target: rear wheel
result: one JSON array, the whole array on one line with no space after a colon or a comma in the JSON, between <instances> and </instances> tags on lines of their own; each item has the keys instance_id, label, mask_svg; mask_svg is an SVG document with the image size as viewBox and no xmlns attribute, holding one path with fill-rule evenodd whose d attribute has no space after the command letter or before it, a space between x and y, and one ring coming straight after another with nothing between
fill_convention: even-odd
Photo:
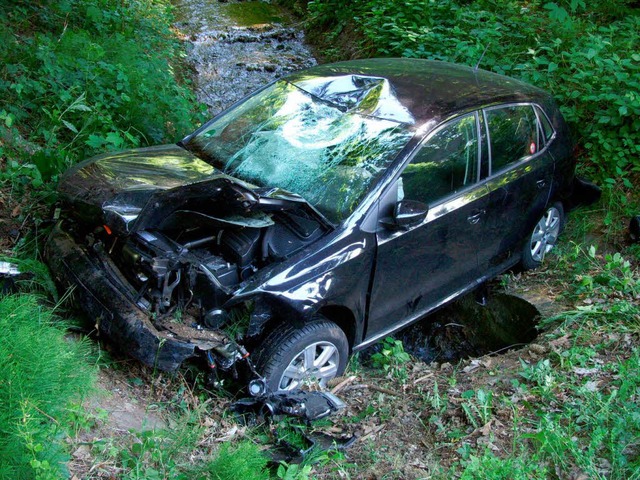
<instances>
[{"instance_id":1,"label":"rear wheel","mask_svg":"<svg viewBox=\"0 0 640 480\"><path fill-rule=\"evenodd\" d=\"M536 224L527 241L524 246L522 257L522 264L525 269L533 269L539 267L542 263L545 256L555 245L560 234L564 227L564 212L561 202L556 202L548 208Z\"/></svg>"},{"instance_id":2,"label":"rear wheel","mask_svg":"<svg viewBox=\"0 0 640 480\"><path fill-rule=\"evenodd\" d=\"M256 356L258 369L265 377L271 391L286 391L295 389L309 383L317 383L326 388L328 381L342 373L346 367L349 351L348 341L343 331L335 324L321 317L317 317L312 321L299 328L288 327L274 332L265 339Z\"/></svg>"}]
</instances>

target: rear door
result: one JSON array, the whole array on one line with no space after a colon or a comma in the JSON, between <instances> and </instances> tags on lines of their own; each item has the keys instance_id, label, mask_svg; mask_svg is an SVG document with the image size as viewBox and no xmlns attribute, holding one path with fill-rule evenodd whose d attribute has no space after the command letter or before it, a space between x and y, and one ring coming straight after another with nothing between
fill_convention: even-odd
<instances>
[{"instance_id":1,"label":"rear door","mask_svg":"<svg viewBox=\"0 0 640 480\"><path fill-rule=\"evenodd\" d=\"M475 281L478 276L478 266L476 252L488 197L488 189L478 183L480 162L479 117L476 112L450 121L431 135L406 167L399 180L399 199L414 200L430 205L426 221L405 231L380 230L377 235L378 250L370 302L370 312L366 335L367 341L384 335L399 325L407 323L450 298Z\"/></svg>"},{"instance_id":2,"label":"rear door","mask_svg":"<svg viewBox=\"0 0 640 480\"><path fill-rule=\"evenodd\" d=\"M483 170L488 173L487 186L490 192L487 208L487 217L483 227L483 239L478 254L480 269L485 275L490 276L502 270L506 265L514 263L519 257L524 241L536 222L543 213L548 201L552 182L554 165L553 159L545 146L550 136L541 126L538 115L544 115L530 104L500 105L485 109L480 120L487 132L489 150Z\"/></svg>"}]
</instances>

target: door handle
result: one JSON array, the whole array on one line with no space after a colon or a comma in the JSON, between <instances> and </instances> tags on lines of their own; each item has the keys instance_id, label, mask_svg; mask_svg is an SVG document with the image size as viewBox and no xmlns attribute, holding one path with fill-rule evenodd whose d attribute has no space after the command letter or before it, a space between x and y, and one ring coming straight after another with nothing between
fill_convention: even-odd
<instances>
[{"instance_id":1,"label":"door handle","mask_svg":"<svg viewBox=\"0 0 640 480\"><path fill-rule=\"evenodd\" d=\"M536 184L539 189L540 189L544 188L547 184L547 180L545 179L541 179L537 181L536 180Z\"/></svg>"},{"instance_id":2,"label":"door handle","mask_svg":"<svg viewBox=\"0 0 640 480\"><path fill-rule=\"evenodd\" d=\"M468 222L473 225L477 224L480 221L481 217L487 212L484 210L480 210L472 214L467 217Z\"/></svg>"}]
</instances>

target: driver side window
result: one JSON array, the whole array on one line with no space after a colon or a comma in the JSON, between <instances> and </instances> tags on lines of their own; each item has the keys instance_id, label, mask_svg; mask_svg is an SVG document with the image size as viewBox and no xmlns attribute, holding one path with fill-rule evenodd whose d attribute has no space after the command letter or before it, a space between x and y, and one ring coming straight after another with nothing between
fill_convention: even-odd
<instances>
[{"instance_id":1,"label":"driver side window","mask_svg":"<svg viewBox=\"0 0 640 480\"><path fill-rule=\"evenodd\" d=\"M402 175L400 184L403 189L405 199L418 201L428 204L432 204L443 198L456 192L478 181L479 150L478 145L478 133L476 117L475 113L464 116L449 123L436 132L418 152L405 169Z\"/></svg>"}]
</instances>

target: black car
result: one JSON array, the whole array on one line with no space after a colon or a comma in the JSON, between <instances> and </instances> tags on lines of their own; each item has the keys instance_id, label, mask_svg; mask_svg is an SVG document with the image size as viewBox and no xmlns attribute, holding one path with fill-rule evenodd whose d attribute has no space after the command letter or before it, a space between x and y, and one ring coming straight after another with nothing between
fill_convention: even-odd
<instances>
[{"instance_id":1,"label":"black car","mask_svg":"<svg viewBox=\"0 0 640 480\"><path fill-rule=\"evenodd\" d=\"M99 156L75 166L64 175L59 186L63 216L47 244L48 262L60 283L75 285L78 302L111 340L142 362L171 371L191 357L220 372L248 371L250 377L264 377L271 391L295 389L310 378L324 384L344 370L348 356L418 319L520 262L526 268L536 268L557 240L576 181L568 128L549 94L517 80L473 68L426 60L376 59L318 66L276 81L228 109L179 143Z\"/></svg>"}]
</instances>

